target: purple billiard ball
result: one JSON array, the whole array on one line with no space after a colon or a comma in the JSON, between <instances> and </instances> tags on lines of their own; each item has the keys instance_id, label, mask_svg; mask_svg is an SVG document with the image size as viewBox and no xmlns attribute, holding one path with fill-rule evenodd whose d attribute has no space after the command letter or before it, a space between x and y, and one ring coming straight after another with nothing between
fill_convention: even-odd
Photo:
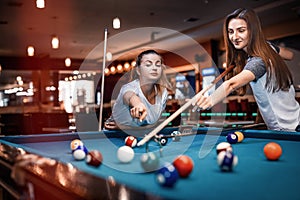
<instances>
[{"instance_id":1,"label":"purple billiard ball","mask_svg":"<svg viewBox=\"0 0 300 200\"><path fill-rule=\"evenodd\" d=\"M161 186L168 187L173 187L177 181L179 177L179 176L178 172L174 166L175 165L170 164L166 164L156 172L156 180Z\"/></svg>"},{"instance_id":2,"label":"purple billiard ball","mask_svg":"<svg viewBox=\"0 0 300 200\"><path fill-rule=\"evenodd\" d=\"M227 142L231 144L236 144L238 141L238 136L234 133L229 133L226 137Z\"/></svg>"}]
</instances>

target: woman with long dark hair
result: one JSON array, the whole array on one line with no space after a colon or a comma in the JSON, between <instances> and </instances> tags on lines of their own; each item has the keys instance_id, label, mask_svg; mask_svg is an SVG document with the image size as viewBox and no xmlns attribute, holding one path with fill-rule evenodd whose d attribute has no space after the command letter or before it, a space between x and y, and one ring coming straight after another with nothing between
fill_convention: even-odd
<instances>
[{"instance_id":1,"label":"woman with long dark hair","mask_svg":"<svg viewBox=\"0 0 300 200\"><path fill-rule=\"evenodd\" d=\"M268 128L274 130L279 130L294 131L300 122L300 108L298 103L295 98L295 91L293 85L292 75L283 59L274 49L271 44L267 42L262 31L260 20L254 11L250 9L237 9L226 17L223 28L226 51L226 60L227 66L234 65L232 73L228 74L227 79L211 96L207 97L201 96L194 105L202 109L206 109L211 107L222 100L228 95L234 91L241 95L245 94L245 88L248 83L250 84L260 112Z\"/></svg>"}]
</instances>

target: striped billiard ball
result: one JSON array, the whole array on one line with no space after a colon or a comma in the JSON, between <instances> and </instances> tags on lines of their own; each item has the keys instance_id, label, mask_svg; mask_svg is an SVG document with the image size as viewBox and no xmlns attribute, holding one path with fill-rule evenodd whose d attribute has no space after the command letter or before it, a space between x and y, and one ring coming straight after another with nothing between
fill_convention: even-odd
<instances>
[{"instance_id":1,"label":"striped billiard ball","mask_svg":"<svg viewBox=\"0 0 300 200\"><path fill-rule=\"evenodd\" d=\"M227 151L223 151L219 153L217 157L217 162L219 166L222 171L232 171L235 166L236 166L238 162L238 158L233 152Z\"/></svg>"}]
</instances>

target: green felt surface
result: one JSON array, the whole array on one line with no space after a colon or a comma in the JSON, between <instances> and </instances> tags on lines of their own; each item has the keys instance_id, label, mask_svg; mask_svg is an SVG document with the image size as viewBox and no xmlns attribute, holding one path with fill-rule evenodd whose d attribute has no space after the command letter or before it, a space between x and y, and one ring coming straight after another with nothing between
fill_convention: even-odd
<instances>
[{"instance_id":1,"label":"green felt surface","mask_svg":"<svg viewBox=\"0 0 300 200\"><path fill-rule=\"evenodd\" d=\"M124 137L107 137L101 133L78 134L78 138L82 139L88 150L98 149L102 154L104 159L102 165L98 168L92 167L88 165L83 161L76 161L72 156L70 148L70 142L74 138L67 134L61 134L51 139L46 140L50 135L39 136L35 138L29 136L16 138L14 144L13 139L6 140L3 138L0 142L5 142L33 153L52 158L67 163L71 163L76 167L81 170L94 175L100 178L106 178L111 175L118 182L140 191L149 192L167 199L276 199L299 199L300 197L298 186L300 178L300 143L296 141L274 139L254 138L247 137L253 134L259 134L260 131L245 130L246 137L242 143L233 144L233 149L239 160L238 164L232 172L221 172L217 164L215 148L217 144L226 140L224 136L204 134L182 137L180 141L176 142L170 139L167 146L163 147L162 154L160 161L161 165L167 162L172 162L176 156L183 154L190 156L194 162L194 169L188 178L183 179L179 179L173 188L164 188L157 184L155 180L155 173L144 173L140 163L140 157L146 150L145 146L134 148L135 154L134 160L127 164L120 163L117 158L116 153L118 148L124 144ZM278 161L268 161L263 154L263 149L264 145L272 141L279 143L283 149L283 153L281 157ZM159 155L160 149L159 145L152 140L149 144L149 151L153 151ZM261 134L269 134L270 132L263 132L262 130Z\"/></svg>"}]
</instances>

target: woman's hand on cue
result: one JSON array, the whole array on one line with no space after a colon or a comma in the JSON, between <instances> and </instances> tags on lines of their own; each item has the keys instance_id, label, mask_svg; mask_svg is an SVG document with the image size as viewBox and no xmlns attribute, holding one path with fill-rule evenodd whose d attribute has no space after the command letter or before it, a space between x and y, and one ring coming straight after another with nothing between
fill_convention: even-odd
<instances>
[{"instance_id":1,"label":"woman's hand on cue","mask_svg":"<svg viewBox=\"0 0 300 200\"><path fill-rule=\"evenodd\" d=\"M208 97L201 95L192 105L194 106L193 111L193 112L203 110L208 109L212 107L212 102L210 96Z\"/></svg>"},{"instance_id":2,"label":"woman's hand on cue","mask_svg":"<svg viewBox=\"0 0 300 200\"><path fill-rule=\"evenodd\" d=\"M140 103L130 109L130 113L133 118L136 118L140 120L141 123L145 118L147 115L147 110L144 104L142 103Z\"/></svg>"}]
</instances>

